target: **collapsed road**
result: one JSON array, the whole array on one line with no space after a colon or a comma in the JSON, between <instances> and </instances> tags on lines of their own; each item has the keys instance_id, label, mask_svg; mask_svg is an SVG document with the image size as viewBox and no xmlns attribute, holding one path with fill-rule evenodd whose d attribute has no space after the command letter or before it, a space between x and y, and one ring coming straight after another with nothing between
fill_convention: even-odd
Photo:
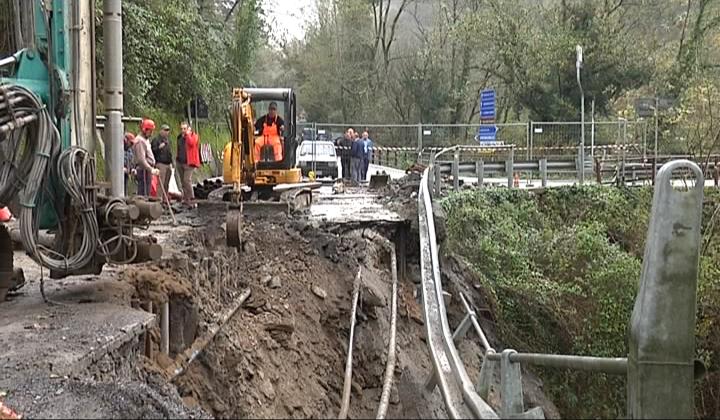
<instances>
[{"instance_id":1,"label":"collapsed road","mask_svg":"<svg viewBox=\"0 0 720 420\"><path fill-rule=\"evenodd\" d=\"M73 276L59 281L45 281L46 303L40 294L39 283L44 274L28 258L15 251L25 270L27 286L8 296L9 301L0 305L0 314L6 321L0 328L0 402L24 417L264 417L279 418L336 417L341 410L344 388L349 388L348 417L375 417L383 400L387 417L417 418L445 416L439 394L423 395L422 388L430 365L423 333L416 283L419 278L415 233L411 232L415 212L408 188L401 181L378 193L351 187L342 194L334 194L332 188L324 186L308 214L246 218L243 229L244 243L240 249L226 247L223 226L224 203L201 202L199 210L176 214L176 226L167 216L153 223L143 233L164 249L162 259L124 268L108 265L99 276ZM358 289L350 381L345 385L354 281L359 270L362 274ZM394 316L396 312L395 345L390 341ZM398 283L393 283L393 259L397 270Z\"/></svg>"}]
</instances>

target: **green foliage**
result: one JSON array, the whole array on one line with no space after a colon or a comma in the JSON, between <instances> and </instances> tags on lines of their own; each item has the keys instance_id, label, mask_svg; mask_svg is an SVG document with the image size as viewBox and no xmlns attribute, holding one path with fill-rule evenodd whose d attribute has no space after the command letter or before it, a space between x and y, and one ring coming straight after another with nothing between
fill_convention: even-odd
<instances>
[{"instance_id":1,"label":"green foliage","mask_svg":"<svg viewBox=\"0 0 720 420\"><path fill-rule=\"evenodd\" d=\"M466 258L482 280L482 288L493 310L500 339L506 346L522 351L621 357L627 354L627 329L637 290L652 199L651 188L621 189L586 186L554 189L535 195L519 190L498 189L469 191L451 195L441 203L446 212L449 250ZM703 211L703 243L698 285L696 345L698 357L710 371L697 385L696 413L699 418L716 418L719 414L720 398L714 391L720 384L720 310L720 190L707 188ZM625 378L539 368L545 391L560 409L565 418L615 418L625 416Z\"/></svg>"},{"instance_id":2,"label":"green foliage","mask_svg":"<svg viewBox=\"0 0 720 420\"><path fill-rule=\"evenodd\" d=\"M123 2L123 44L125 103L125 113L129 115L140 115L152 109L163 109L175 115L183 115L189 100L199 95L205 98L210 108L212 118L222 122L229 99L231 87L244 84L248 81L256 51L260 41L264 24L261 10L256 0L245 1L235 12L234 18L225 23L225 7L216 2L201 2L200 7L195 0L128 0ZM102 2L96 1L96 19L98 84L102 84L103 59L102 50Z\"/></svg>"}]
</instances>

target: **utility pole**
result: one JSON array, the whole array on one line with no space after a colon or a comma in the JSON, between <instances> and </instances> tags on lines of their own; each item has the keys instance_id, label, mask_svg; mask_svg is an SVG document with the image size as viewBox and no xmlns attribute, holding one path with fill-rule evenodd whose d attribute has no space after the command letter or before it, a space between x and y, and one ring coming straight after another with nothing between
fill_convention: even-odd
<instances>
[{"instance_id":1,"label":"utility pole","mask_svg":"<svg viewBox=\"0 0 720 420\"><path fill-rule=\"evenodd\" d=\"M581 82L581 69L583 65L583 51L581 45L576 45L576 70L577 80L581 95L581 146L579 152L579 165L580 163L579 181L580 185L584 185L585 159L585 153L584 149L585 145L585 134L584 130L585 110L584 91Z\"/></svg>"}]
</instances>

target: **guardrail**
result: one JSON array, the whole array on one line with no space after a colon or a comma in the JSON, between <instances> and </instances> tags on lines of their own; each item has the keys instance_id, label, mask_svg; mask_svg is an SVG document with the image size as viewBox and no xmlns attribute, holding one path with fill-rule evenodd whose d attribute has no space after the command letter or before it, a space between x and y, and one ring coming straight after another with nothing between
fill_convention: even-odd
<instances>
[{"instance_id":1,"label":"guardrail","mask_svg":"<svg viewBox=\"0 0 720 420\"><path fill-rule=\"evenodd\" d=\"M419 226L421 243L421 254L422 290L424 316L427 333L427 341L430 351L434 373L443 398L448 416L453 419L474 417L479 418L497 418L496 414L486 402L477 394L455 347L451 336L444 304L431 199L428 184L429 169L426 169L423 175L418 197Z\"/></svg>"},{"instance_id":2,"label":"guardrail","mask_svg":"<svg viewBox=\"0 0 720 420\"><path fill-rule=\"evenodd\" d=\"M567 355L520 353L508 348L499 353L490 345L479 323L475 312L461 293L460 298L466 315L452 334L447 319L441 279L430 189L437 167L432 164L424 171L418 195L423 303L428 344L434 369L427 384L429 390L439 386L449 417L497 418L498 414L486 402L492 385L497 386L495 374L499 368L500 418L544 418L543 409L536 407L526 411L523 405L521 364L620 375L627 375L627 415L631 418L692 418L694 413L693 383L699 362L695 361L695 308L701 236L700 230L702 211L704 176L697 164L686 160L677 160L662 166L657 177L639 291L636 299L629 330L629 356L625 358L607 358ZM465 337L471 326L475 329L484 350L483 362L477 386L470 380L454 344ZM689 171L695 176L695 185L686 191L675 190L670 183L674 171ZM433 162L444 153L455 151L458 147L450 147L433 156Z\"/></svg>"},{"instance_id":3,"label":"guardrail","mask_svg":"<svg viewBox=\"0 0 720 420\"><path fill-rule=\"evenodd\" d=\"M488 174L495 174L507 179L507 188L518 187L520 176L529 174L534 178L537 174L541 187L547 187L551 175L565 175L563 181L579 181L581 168L578 160L566 159L551 160L544 157L533 161L522 160L517 162L514 157L516 149L506 148L502 157L496 156L489 160L481 158L473 161L462 160L468 156L468 151L478 154L487 148L479 146L457 146L444 149L442 154L454 151L452 160L431 160L433 167L433 193L440 194L442 186L442 175L451 175L454 190L459 190L462 178L473 178L478 185L484 185ZM686 156L661 156L656 162L654 158L628 157L623 155L616 158L596 158L595 162L586 161L585 174L594 174L596 183L601 184L633 185L639 182L654 184L657 171L666 163L686 158ZM695 165L704 169L704 177L712 177L716 186L720 186L720 156L712 156ZM685 170L675 174L673 179L685 180L691 171Z\"/></svg>"}]
</instances>

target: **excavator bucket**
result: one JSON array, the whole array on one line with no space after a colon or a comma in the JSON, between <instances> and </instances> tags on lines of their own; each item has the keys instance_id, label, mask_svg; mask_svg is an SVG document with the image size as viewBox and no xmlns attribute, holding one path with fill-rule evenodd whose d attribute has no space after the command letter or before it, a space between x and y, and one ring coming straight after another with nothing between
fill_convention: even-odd
<instances>
[{"instance_id":1,"label":"excavator bucket","mask_svg":"<svg viewBox=\"0 0 720 420\"><path fill-rule=\"evenodd\" d=\"M243 221L246 216L251 218L258 217L269 218L278 217L282 215L289 215L301 211L310 207L312 203L312 187L317 188L321 183L315 183L308 187L293 187L284 190L274 191L272 195L263 199L252 198L246 201L230 204L226 217L226 241L228 246L233 247L240 247L242 244L242 231ZM223 201L232 201L232 192L226 191L223 195Z\"/></svg>"},{"instance_id":2,"label":"excavator bucket","mask_svg":"<svg viewBox=\"0 0 720 420\"><path fill-rule=\"evenodd\" d=\"M390 177L387 173L384 172L380 173L371 175L369 183L369 189L378 189L388 185Z\"/></svg>"}]
</instances>

